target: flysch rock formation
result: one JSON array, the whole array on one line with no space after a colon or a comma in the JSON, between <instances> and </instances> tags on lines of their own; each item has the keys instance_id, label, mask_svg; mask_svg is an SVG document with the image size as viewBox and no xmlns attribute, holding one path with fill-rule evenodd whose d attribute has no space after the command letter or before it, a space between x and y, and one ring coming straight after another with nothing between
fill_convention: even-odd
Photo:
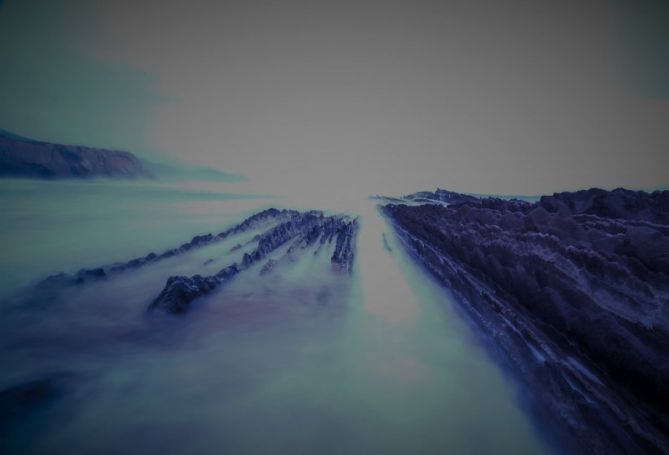
<instances>
[{"instance_id":1,"label":"flysch rock formation","mask_svg":"<svg viewBox=\"0 0 669 455\"><path fill-rule=\"evenodd\" d=\"M242 222L218 234L197 235L187 242L178 247L169 249L161 253L151 252L145 256L136 258L123 262L91 268L82 269L73 274L61 273L50 276L38 283L37 287L44 289L58 288L77 285L92 281L102 280L121 272L138 269L145 266L186 253L193 250L214 244L245 232L268 227L278 222L289 219L300 212L289 210L280 210L272 208L257 213L249 217ZM240 245L234 249L242 248Z\"/></svg>"},{"instance_id":2,"label":"flysch rock formation","mask_svg":"<svg viewBox=\"0 0 669 455\"><path fill-rule=\"evenodd\" d=\"M643 192L594 189L543 197L535 203L512 200L448 196L448 204L387 204L380 208L396 229L397 235L411 255L451 291L461 309L528 392L530 405L552 435L567 452L598 453L669 453L669 191ZM420 197L426 200L443 199L440 195L427 193Z\"/></svg>"},{"instance_id":3,"label":"flysch rock formation","mask_svg":"<svg viewBox=\"0 0 669 455\"><path fill-rule=\"evenodd\" d=\"M212 275L204 277L200 275L188 276L173 276L168 279L164 288L149 306L149 310L161 310L174 314L185 313L194 300L212 291L237 275L250 269L257 264L263 263L259 274L270 273L277 264L277 259L268 257L273 253L286 244L290 245L284 255L289 258L315 245L317 254L322 246L334 242L334 251L330 258L334 271L344 271L350 273L353 267L358 221L347 216L327 216L317 211L301 212L291 211L273 212L280 222L255 237L255 249L244 254L241 262L228 265Z\"/></svg>"},{"instance_id":4,"label":"flysch rock formation","mask_svg":"<svg viewBox=\"0 0 669 455\"><path fill-rule=\"evenodd\" d=\"M246 305L249 290L256 289L261 297L279 288L277 301L284 301L289 293L302 312L307 305L319 310L324 302L342 302L335 297L349 288L359 220L345 215L327 215L319 211L303 212L271 208L257 213L218 234L198 235L180 246L126 261L82 270L72 274L61 273L48 278L4 303L6 310L0 329L3 335L0 348L11 354L16 349L33 350L46 358L59 358L73 356L104 352L113 356L120 345L137 346L138 342L158 343L171 342L162 330L173 325L172 315L182 315L192 308L194 300L235 279L237 288L229 289L233 309L218 308L219 314L232 315L234 325L238 305ZM30 419L39 419L48 407L93 378L77 370L75 361L73 370L54 371L48 366L7 377L0 385L0 441L11 432L21 431ZM13 448L0 443L0 449L11 452ZM166 313L167 319L159 318ZM303 286L312 292L305 292Z\"/></svg>"},{"instance_id":5,"label":"flysch rock formation","mask_svg":"<svg viewBox=\"0 0 669 455\"><path fill-rule=\"evenodd\" d=\"M250 240L235 244L233 248L228 248L227 255L238 250L242 260L231 262L213 274L205 276L198 274L190 276L175 275L168 278L162 291L150 304L149 310L161 310L174 314L184 313L195 299L208 293L239 274L248 270L257 264L263 263L259 273L263 275L269 273L283 261L283 257L269 257L287 244L287 250L282 254L287 258L294 258L312 246L316 255L328 245L332 245L330 261L333 272L352 272L355 250L355 242L359 225L357 219L344 215L327 215L319 211L303 212L271 208L250 216L242 222L218 234L199 235L178 247L169 249L161 253L153 253L127 261L92 268L82 269L73 274L60 273L47 278L37 284L36 288L41 291L54 292L104 280L112 279L119 274L126 273L227 240L235 243L244 234L253 235ZM214 263L215 259L209 258L205 265Z\"/></svg>"}]
</instances>

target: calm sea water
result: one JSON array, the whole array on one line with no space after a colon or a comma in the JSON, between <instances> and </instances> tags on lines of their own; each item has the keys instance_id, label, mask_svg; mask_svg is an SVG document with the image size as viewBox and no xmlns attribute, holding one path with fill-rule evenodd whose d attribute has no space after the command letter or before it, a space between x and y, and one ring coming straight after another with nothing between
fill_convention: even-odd
<instances>
[{"instance_id":1,"label":"calm sea water","mask_svg":"<svg viewBox=\"0 0 669 455\"><path fill-rule=\"evenodd\" d=\"M321 454L380 453L541 453L547 450L521 406L518 390L500 371L455 310L449 297L403 254L392 233L371 202L363 201L351 211L362 215L356 267L352 278L330 274L327 256L308 255L265 277L251 270L213 294L198 301L184 318L146 314L146 307L171 274L210 273L236 258L226 242L67 294L58 299L16 307L7 297L0 326L0 388L55 374L65 386L63 392L36 409L20 415L4 427L5 451L55 453L317 453ZM123 260L177 245L197 234L219 231L259 208L288 202L187 187L133 183L0 181L2 292L6 296L48 274ZM384 232L391 251L382 242Z\"/></svg>"},{"instance_id":2,"label":"calm sea water","mask_svg":"<svg viewBox=\"0 0 669 455\"><path fill-rule=\"evenodd\" d=\"M202 185L173 184L135 181L109 181L103 180L73 181L0 180L0 211L2 218L0 233L3 254L0 264L0 293L28 284L32 281L58 271L70 271L127 259L168 248L199 233L216 232L242 217L271 204L272 200L266 197L238 194L207 188Z\"/></svg>"}]
</instances>

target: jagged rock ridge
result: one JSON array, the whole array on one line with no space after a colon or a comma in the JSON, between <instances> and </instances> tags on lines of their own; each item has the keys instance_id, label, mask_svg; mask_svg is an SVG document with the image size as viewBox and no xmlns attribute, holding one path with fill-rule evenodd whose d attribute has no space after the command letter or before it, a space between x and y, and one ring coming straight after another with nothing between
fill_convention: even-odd
<instances>
[{"instance_id":1,"label":"jagged rock ridge","mask_svg":"<svg viewBox=\"0 0 669 455\"><path fill-rule=\"evenodd\" d=\"M326 216L321 212L314 211L306 212L287 211L279 212L272 212L278 218L282 218L280 223L256 236L257 245L253 251L245 253L240 263L235 263L225 267L215 274L210 276L195 275L190 277L182 276L173 276L168 279L164 288L151 304L149 310L159 309L174 314L184 313L189 307L192 301L210 292L230 279L266 259L272 253L284 245L291 243L285 255L294 255L298 251L317 244L321 247L326 243L335 242L335 249L330 260L336 269L350 272L353 265L356 235L358 228L358 221L345 216ZM276 266L276 260L271 258L261 267L260 274L268 273Z\"/></svg>"},{"instance_id":2,"label":"jagged rock ridge","mask_svg":"<svg viewBox=\"0 0 669 455\"><path fill-rule=\"evenodd\" d=\"M415 206L390 204L382 209L392 222L405 246L427 269L451 290L462 308L498 350L519 379L527 385L537 412L563 440L574 439L567 449L592 453L669 452L669 291L669 191L649 193L619 189L612 191L594 189L543 197L536 203L491 198L456 200L446 206L433 204Z\"/></svg>"},{"instance_id":3,"label":"jagged rock ridge","mask_svg":"<svg viewBox=\"0 0 669 455\"><path fill-rule=\"evenodd\" d=\"M259 273L267 274L276 267L280 259L269 257L285 244L289 245L284 255L293 259L310 247L315 247L314 254L319 254L326 245L332 245L331 263L333 271L352 272L355 252L355 242L359 225L357 219L342 215L327 215L319 211L300 212L295 210L280 210L271 208L250 216L242 222L218 234L208 234L195 236L188 242L158 254L153 252L145 256L122 262L91 268L82 269L73 274L60 273L49 277L37 284L36 289L51 292L112 278L119 274L132 271L229 239L237 242L239 234L254 235L242 245L238 243L227 250L227 254L242 250L237 254L243 254L240 261L231 263L212 275L174 276L168 278L163 290L149 305L150 310L158 309L177 314L185 312L193 300L208 293L233 277L266 260ZM205 265L214 262L211 257L205 261Z\"/></svg>"},{"instance_id":4,"label":"jagged rock ridge","mask_svg":"<svg viewBox=\"0 0 669 455\"><path fill-rule=\"evenodd\" d=\"M446 205L458 202L473 201L477 199L475 196L459 193L437 188L434 192L426 191L422 191L410 194L400 197L383 196L379 195L371 196L370 199L379 201L382 204L398 204L415 205L430 204L428 203Z\"/></svg>"},{"instance_id":5,"label":"jagged rock ridge","mask_svg":"<svg viewBox=\"0 0 669 455\"><path fill-rule=\"evenodd\" d=\"M257 213L249 217L242 222L216 235L212 234L197 235L187 242L177 247L169 249L159 254L152 252L145 256L136 258L123 262L91 268L82 269L74 274L61 273L48 277L37 285L42 288L50 288L77 285L92 281L104 279L118 273L139 268L207 246L241 233L251 230L261 228L291 217L299 212L291 210L280 210L271 208ZM233 248L241 248L240 244Z\"/></svg>"}]
</instances>

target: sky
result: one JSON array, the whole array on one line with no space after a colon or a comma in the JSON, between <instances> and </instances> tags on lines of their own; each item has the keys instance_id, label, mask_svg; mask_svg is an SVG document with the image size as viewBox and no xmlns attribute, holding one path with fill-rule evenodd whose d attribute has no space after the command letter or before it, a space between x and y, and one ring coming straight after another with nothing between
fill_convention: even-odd
<instances>
[{"instance_id":1,"label":"sky","mask_svg":"<svg viewBox=\"0 0 669 455\"><path fill-rule=\"evenodd\" d=\"M123 149L154 160L177 160L246 175L249 181L231 187L260 193L299 194L347 199L375 194L399 194L438 187L467 192L495 194L537 194L597 186L643 188L667 187L669 181L669 3L655 0L565 1L533 0L387 1L134 0L4 0L0 6L0 128L39 139Z\"/></svg>"}]
</instances>

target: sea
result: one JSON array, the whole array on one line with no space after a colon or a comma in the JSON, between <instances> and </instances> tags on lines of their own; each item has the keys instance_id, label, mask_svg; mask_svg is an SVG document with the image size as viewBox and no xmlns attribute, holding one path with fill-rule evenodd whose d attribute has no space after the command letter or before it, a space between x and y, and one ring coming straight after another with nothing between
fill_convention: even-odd
<instances>
[{"instance_id":1,"label":"sea","mask_svg":"<svg viewBox=\"0 0 669 455\"><path fill-rule=\"evenodd\" d=\"M35 291L35 285L48 276L118 262L176 247L197 235L220 232L263 208L305 208L284 197L237 192L204 182L0 180L0 452L9 453L368 454L535 454L552 452L527 410L525 394L459 311L455 300L404 252L390 225L365 194L347 213L361 218L353 275L332 276L326 256L310 256L264 276L250 271L195 302L186 314L176 316L147 312L148 305L172 275L208 274L236 259L232 243L216 244L98 283L52 295ZM30 390L31 385L40 384L36 392L17 395L17 390Z\"/></svg>"}]
</instances>

